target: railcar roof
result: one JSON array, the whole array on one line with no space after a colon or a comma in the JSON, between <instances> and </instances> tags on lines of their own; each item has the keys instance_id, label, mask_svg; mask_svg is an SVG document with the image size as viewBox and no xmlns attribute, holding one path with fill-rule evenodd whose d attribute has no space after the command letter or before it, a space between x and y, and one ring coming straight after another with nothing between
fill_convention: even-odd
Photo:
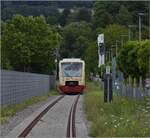
<instances>
[{"instance_id":1,"label":"railcar roof","mask_svg":"<svg viewBox=\"0 0 150 138\"><path fill-rule=\"evenodd\" d=\"M61 62L85 62L79 58L65 58L62 60L59 61Z\"/></svg>"}]
</instances>

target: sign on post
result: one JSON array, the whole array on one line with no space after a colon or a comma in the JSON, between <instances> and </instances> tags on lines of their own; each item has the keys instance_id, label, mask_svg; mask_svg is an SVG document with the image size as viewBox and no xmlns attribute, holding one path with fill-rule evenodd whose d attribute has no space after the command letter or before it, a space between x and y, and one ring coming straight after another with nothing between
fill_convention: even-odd
<instances>
[{"instance_id":1,"label":"sign on post","mask_svg":"<svg viewBox=\"0 0 150 138\"><path fill-rule=\"evenodd\" d=\"M104 64L106 63L104 63L105 61L105 53L104 40L104 34L99 34L97 39L98 47L98 53L99 57L98 66L99 67Z\"/></svg>"},{"instance_id":2,"label":"sign on post","mask_svg":"<svg viewBox=\"0 0 150 138\"><path fill-rule=\"evenodd\" d=\"M104 43L104 34L99 34L98 37L98 46L99 44L100 43Z\"/></svg>"},{"instance_id":3,"label":"sign on post","mask_svg":"<svg viewBox=\"0 0 150 138\"><path fill-rule=\"evenodd\" d=\"M110 66L106 66L106 74L110 74Z\"/></svg>"}]
</instances>

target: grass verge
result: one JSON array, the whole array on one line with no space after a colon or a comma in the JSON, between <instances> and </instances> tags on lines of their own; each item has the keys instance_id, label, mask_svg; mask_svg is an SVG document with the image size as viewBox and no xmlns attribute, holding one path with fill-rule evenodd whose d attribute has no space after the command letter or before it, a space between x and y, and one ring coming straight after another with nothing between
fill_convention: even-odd
<instances>
[{"instance_id":1,"label":"grass verge","mask_svg":"<svg viewBox=\"0 0 150 138\"><path fill-rule=\"evenodd\" d=\"M139 102L132 99L132 100L125 98L117 96L114 96L113 102L111 103L104 103L103 100L103 93L98 84L96 84L92 82L88 82L87 85L87 91L84 96L85 112L86 110L87 118L91 123L90 130L90 136L97 137L146 137L150 137L150 99L146 99L142 102Z\"/></svg>"},{"instance_id":2,"label":"grass verge","mask_svg":"<svg viewBox=\"0 0 150 138\"><path fill-rule=\"evenodd\" d=\"M35 96L22 102L22 103L11 105L3 107L0 108L1 113L0 114L0 124L3 124L7 122L10 117L14 116L17 112L22 110L29 106L34 104L38 102L46 100L47 98L53 95L58 95L58 92L54 90L51 90L51 91L46 94L45 94L41 96Z\"/></svg>"}]
</instances>

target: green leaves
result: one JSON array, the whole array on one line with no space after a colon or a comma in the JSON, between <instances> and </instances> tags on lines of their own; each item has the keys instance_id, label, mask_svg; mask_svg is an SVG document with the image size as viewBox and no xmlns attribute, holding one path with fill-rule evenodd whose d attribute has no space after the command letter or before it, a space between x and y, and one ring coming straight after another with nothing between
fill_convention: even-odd
<instances>
[{"instance_id":1,"label":"green leaves","mask_svg":"<svg viewBox=\"0 0 150 138\"><path fill-rule=\"evenodd\" d=\"M59 45L61 38L59 34L51 27L47 24L44 17L42 16L38 17L34 17L30 16L26 17L19 15L17 15L12 18L12 20L7 21L4 27L3 26L2 43L2 49L4 49L4 53L6 56L2 58L6 58L9 60L10 64L15 70L24 71L28 71L42 73L49 73L53 71L54 67L54 57L52 55L52 49ZM2 61L3 68L7 68L5 64L5 60ZM53 64L53 68L49 68L48 70L47 66L50 64Z\"/></svg>"},{"instance_id":2,"label":"green leaves","mask_svg":"<svg viewBox=\"0 0 150 138\"><path fill-rule=\"evenodd\" d=\"M140 45L138 46L140 47L138 51L137 52L137 58L138 56L137 62L139 66L139 68L141 72L145 77L146 73L148 76L150 73L149 66L150 52L150 46L149 48L150 44L150 41L146 40L147 41L142 41Z\"/></svg>"},{"instance_id":3,"label":"green leaves","mask_svg":"<svg viewBox=\"0 0 150 138\"><path fill-rule=\"evenodd\" d=\"M61 47L62 51L60 52L62 52L62 56L65 57L72 57L79 58L77 57L82 58L84 55L84 53L86 49L88 46L88 44L91 39L91 29L89 24L85 22L76 22L72 23L64 27L63 34L63 43Z\"/></svg>"},{"instance_id":4,"label":"green leaves","mask_svg":"<svg viewBox=\"0 0 150 138\"><path fill-rule=\"evenodd\" d=\"M128 10L127 7L126 8L123 4L120 8L119 12L117 16L117 20L119 24L124 25L128 26L126 25L131 24L132 19L132 15L131 14Z\"/></svg>"},{"instance_id":5,"label":"green leaves","mask_svg":"<svg viewBox=\"0 0 150 138\"><path fill-rule=\"evenodd\" d=\"M149 71L149 59L150 55L149 50L150 41L147 40L139 42L137 41L129 41L121 50L118 56L117 60L119 69L123 72L126 77L130 75L137 78L142 75L145 79L146 75L148 75Z\"/></svg>"},{"instance_id":6,"label":"green leaves","mask_svg":"<svg viewBox=\"0 0 150 138\"><path fill-rule=\"evenodd\" d=\"M105 27L110 24L119 24L127 26L127 25L132 24L137 24L137 17L139 12L147 13L148 15L148 1L144 1L132 2L132 3L128 1L95 1L94 6L94 16L93 20L94 22L94 26L95 28L102 27L106 28ZM143 24L148 26L148 17L144 18L145 22L143 22Z\"/></svg>"},{"instance_id":7,"label":"green leaves","mask_svg":"<svg viewBox=\"0 0 150 138\"><path fill-rule=\"evenodd\" d=\"M96 74L97 70L98 62L98 49L96 44L94 43L90 43L87 49L86 50L84 60L85 58L86 68L86 73L88 76L90 72L92 72Z\"/></svg>"}]
</instances>

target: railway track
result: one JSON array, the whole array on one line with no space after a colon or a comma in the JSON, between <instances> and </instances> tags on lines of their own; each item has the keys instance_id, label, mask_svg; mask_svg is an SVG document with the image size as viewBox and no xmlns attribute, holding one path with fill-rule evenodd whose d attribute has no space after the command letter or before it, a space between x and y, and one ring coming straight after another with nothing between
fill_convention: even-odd
<instances>
[{"instance_id":1,"label":"railway track","mask_svg":"<svg viewBox=\"0 0 150 138\"><path fill-rule=\"evenodd\" d=\"M64 94L63 96L61 96L58 98L53 102L46 107L48 108L46 108L32 121L23 131L18 137L21 138L25 137L29 134L32 129L44 115L57 103L63 98L64 98Z\"/></svg>"},{"instance_id":2,"label":"railway track","mask_svg":"<svg viewBox=\"0 0 150 138\"><path fill-rule=\"evenodd\" d=\"M74 103L73 103L71 108L70 111L68 120L67 129L66 137L69 138L75 138L76 136L75 120L76 109L77 105L80 95L78 95L77 98L76 98Z\"/></svg>"},{"instance_id":3,"label":"railway track","mask_svg":"<svg viewBox=\"0 0 150 138\"><path fill-rule=\"evenodd\" d=\"M69 138L75 138L76 136L75 118L76 111L77 105L80 95L79 95L72 97L73 99L73 104L71 101L72 106L71 107L69 112L68 110L69 115L68 118L66 118L67 131L65 128L66 132L66 137ZM28 135L31 131L42 118L50 109L56 105L56 103L57 103L62 99L65 97L67 98L67 97L63 95L63 96L58 97L56 100L51 103L40 113L35 117L33 121L32 120L30 124L29 122L29 125L22 131L18 137L19 138L23 138L28 136Z\"/></svg>"}]
</instances>

